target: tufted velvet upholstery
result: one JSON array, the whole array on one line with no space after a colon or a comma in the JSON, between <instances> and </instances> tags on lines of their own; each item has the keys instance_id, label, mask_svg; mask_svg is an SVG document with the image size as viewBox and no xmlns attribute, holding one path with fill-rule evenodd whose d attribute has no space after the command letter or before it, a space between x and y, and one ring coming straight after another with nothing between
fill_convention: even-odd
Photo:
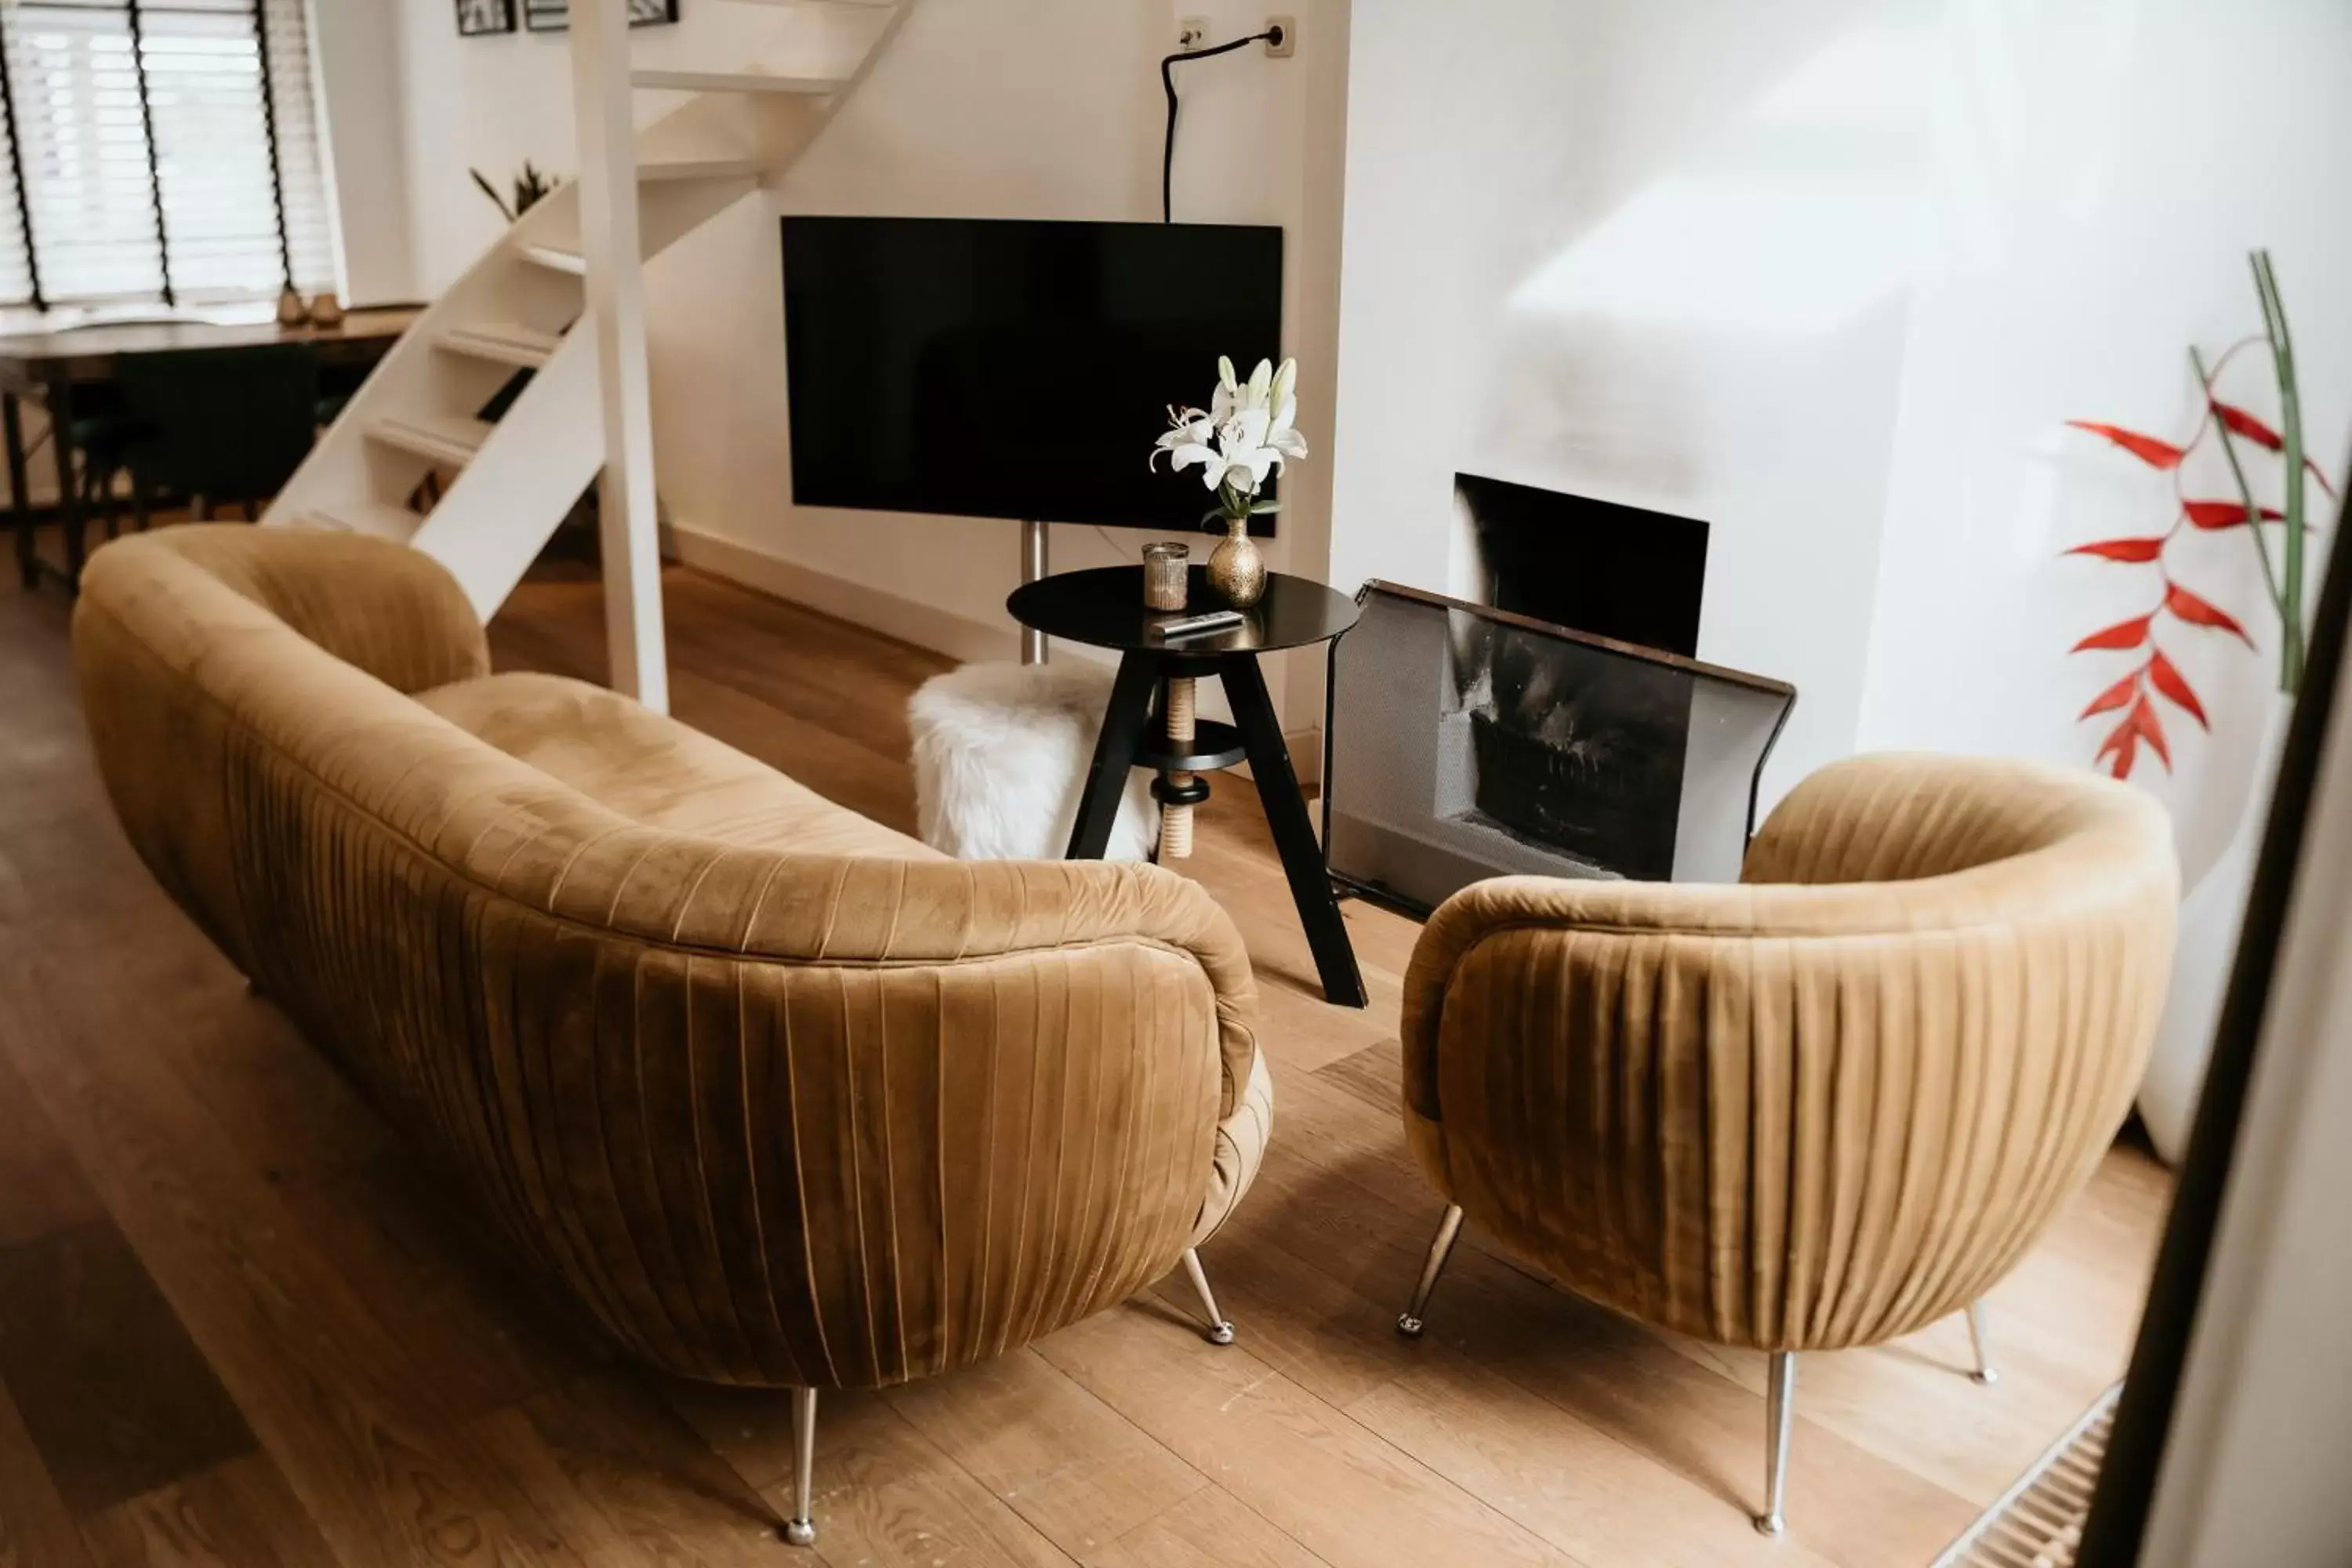
<instances>
[{"instance_id":1,"label":"tufted velvet upholstery","mask_svg":"<svg viewBox=\"0 0 2352 1568\"><path fill-rule=\"evenodd\" d=\"M1421 1162L1452 1202L1575 1291L1663 1327L1722 1343L1781 1351L1841 1348L1891 1340L1964 1307L2011 1268L2099 1162L2130 1106L2163 999L2173 937L2177 874L2165 817L2147 798L2109 781L2018 763L1900 754L1859 758L1820 772L1783 802L1753 844L1738 888L1504 879L1468 888L1435 912L1407 976L1403 1025L1407 1130Z\"/></svg>"},{"instance_id":2,"label":"tufted velvet upholstery","mask_svg":"<svg viewBox=\"0 0 2352 1568\"><path fill-rule=\"evenodd\" d=\"M1252 982L1234 927L1196 885L1146 866L952 862L835 805L740 753L603 690L541 676L489 676L482 632L453 581L424 555L363 538L246 528L181 528L121 541L92 558L75 619L75 656L97 756L127 834L168 891L395 1123L455 1172L521 1255L627 1347L669 1371L719 1382L818 1386L887 1385L997 1354L1136 1292L1220 1224L1255 1173L1272 1099L1251 1031Z\"/></svg>"}]
</instances>

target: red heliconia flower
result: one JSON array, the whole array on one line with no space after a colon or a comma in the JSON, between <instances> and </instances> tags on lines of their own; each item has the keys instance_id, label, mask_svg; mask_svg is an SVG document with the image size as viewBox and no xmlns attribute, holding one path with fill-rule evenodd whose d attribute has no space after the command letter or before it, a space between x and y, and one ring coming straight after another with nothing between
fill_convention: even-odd
<instances>
[{"instance_id":1,"label":"red heliconia flower","mask_svg":"<svg viewBox=\"0 0 2352 1568\"><path fill-rule=\"evenodd\" d=\"M2083 710L2077 719L2087 719L2099 713L2122 708L2130 703L2138 693L2141 671L2135 671L2102 692Z\"/></svg>"},{"instance_id":2,"label":"red heliconia flower","mask_svg":"<svg viewBox=\"0 0 2352 1568\"><path fill-rule=\"evenodd\" d=\"M2136 758L2139 735L2127 717L2108 737L2095 759L2095 763L2113 758L2110 770L2113 777L2120 780L2128 778Z\"/></svg>"},{"instance_id":3,"label":"red heliconia flower","mask_svg":"<svg viewBox=\"0 0 2352 1568\"><path fill-rule=\"evenodd\" d=\"M2134 705L2126 721L2138 736L2147 741L2150 748L2160 759L2168 773L2171 769L2171 758L2160 721L2153 703L2143 694Z\"/></svg>"},{"instance_id":4,"label":"red heliconia flower","mask_svg":"<svg viewBox=\"0 0 2352 1568\"><path fill-rule=\"evenodd\" d=\"M2221 609L2176 584L2168 584L2164 608L2176 617L2192 625L2226 631L2238 637L2251 647L2254 646L2252 637L2236 619Z\"/></svg>"},{"instance_id":5,"label":"red heliconia flower","mask_svg":"<svg viewBox=\"0 0 2352 1568\"><path fill-rule=\"evenodd\" d=\"M2203 727L2210 731L2210 721L2196 693L2178 669L2160 649L2153 650L2147 673L2149 682L2164 696L2190 715Z\"/></svg>"},{"instance_id":6,"label":"red heliconia flower","mask_svg":"<svg viewBox=\"0 0 2352 1568\"><path fill-rule=\"evenodd\" d=\"M2179 466L2186 455L2186 448L2111 425L2070 419L2067 425L2103 437L2157 469L2168 470Z\"/></svg>"},{"instance_id":7,"label":"red heliconia flower","mask_svg":"<svg viewBox=\"0 0 2352 1568\"><path fill-rule=\"evenodd\" d=\"M2283 437L2267 425L2241 408L2214 400L2210 404L2215 415L2229 430L2273 451L2282 451L2284 444Z\"/></svg>"},{"instance_id":8,"label":"red heliconia flower","mask_svg":"<svg viewBox=\"0 0 2352 1568\"><path fill-rule=\"evenodd\" d=\"M2212 531L2244 524L2249 515L2242 502L2218 500L2191 500L2183 502L2184 514L2191 524L2200 530ZM2279 510L2264 507L2259 513L2264 521L2281 521L2284 515Z\"/></svg>"},{"instance_id":9,"label":"red heliconia flower","mask_svg":"<svg viewBox=\"0 0 2352 1568\"><path fill-rule=\"evenodd\" d=\"M2139 647L2146 639L2153 616L2153 613L2109 626L2079 641L2071 651L2079 652L2095 649L2119 649Z\"/></svg>"},{"instance_id":10,"label":"red heliconia flower","mask_svg":"<svg viewBox=\"0 0 2352 1568\"><path fill-rule=\"evenodd\" d=\"M2168 541L2160 536L2116 539L2096 542L2074 547L2064 552L2070 554L2086 554L2125 563L2142 563L2158 560Z\"/></svg>"}]
</instances>

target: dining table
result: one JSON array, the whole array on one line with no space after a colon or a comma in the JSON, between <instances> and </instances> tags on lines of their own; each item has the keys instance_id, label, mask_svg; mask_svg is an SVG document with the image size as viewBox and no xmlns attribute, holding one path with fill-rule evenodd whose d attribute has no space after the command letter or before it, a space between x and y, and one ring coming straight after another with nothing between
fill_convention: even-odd
<instances>
[{"instance_id":1,"label":"dining table","mask_svg":"<svg viewBox=\"0 0 2352 1568\"><path fill-rule=\"evenodd\" d=\"M143 356L299 344L312 345L321 366L373 366L422 313L422 306L353 309L334 324L281 324L274 319L251 321L156 320L91 323L30 333L0 334L0 416L20 578L28 590L52 578L77 588L85 555L86 519L75 474L74 402L77 391L113 382L125 361ZM58 484L57 515L63 536L63 563L50 563L36 548L38 514L29 497L22 402L37 397L46 408Z\"/></svg>"}]
</instances>

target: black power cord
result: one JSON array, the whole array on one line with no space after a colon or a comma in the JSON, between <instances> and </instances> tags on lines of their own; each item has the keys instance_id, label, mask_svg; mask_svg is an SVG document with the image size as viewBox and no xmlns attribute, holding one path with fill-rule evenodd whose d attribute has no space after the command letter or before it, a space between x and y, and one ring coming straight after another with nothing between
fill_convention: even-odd
<instances>
[{"instance_id":1,"label":"black power cord","mask_svg":"<svg viewBox=\"0 0 2352 1568\"><path fill-rule=\"evenodd\" d=\"M1172 69L1177 64L1224 55L1263 41L1279 47L1284 37L1284 29L1277 26L1264 32L1213 47L1176 53L1165 58L1160 64L1160 73L1168 103L1167 123L1163 156L1163 222L1172 223L1172 172L1180 104Z\"/></svg>"}]
</instances>

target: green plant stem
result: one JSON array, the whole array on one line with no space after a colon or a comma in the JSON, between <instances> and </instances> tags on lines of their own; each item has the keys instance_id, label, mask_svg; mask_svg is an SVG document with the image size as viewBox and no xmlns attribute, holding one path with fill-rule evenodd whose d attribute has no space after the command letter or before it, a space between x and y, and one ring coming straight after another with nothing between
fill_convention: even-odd
<instances>
[{"instance_id":1,"label":"green plant stem","mask_svg":"<svg viewBox=\"0 0 2352 1568\"><path fill-rule=\"evenodd\" d=\"M2193 345L2188 350L2192 368L2207 402L2207 416L2211 420L2246 512L2249 531L2260 561L2269 598L2284 622L2286 616L2279 582L2263 528L2261 512L2229 428L2213 409L2214 398L2201 352Z\"/></svg>"},{"instance_id":2,"label":"green plant stem","mask_svg":"<svg viewBox=\"0 0 2352 1568\"><path fill-rule=\"evenodd\" d=\"M2251 259L2273 359L2281 396L2283 457L2286 474L2284 507L2285 535L2282 605L2283 640L2281 690L2291 695L2300 691L2305 665L2304 600L2305 501L2304 431L2291 334L2270 256L2266 250L2256 250Z\"/></svg>"}]
</instances>

